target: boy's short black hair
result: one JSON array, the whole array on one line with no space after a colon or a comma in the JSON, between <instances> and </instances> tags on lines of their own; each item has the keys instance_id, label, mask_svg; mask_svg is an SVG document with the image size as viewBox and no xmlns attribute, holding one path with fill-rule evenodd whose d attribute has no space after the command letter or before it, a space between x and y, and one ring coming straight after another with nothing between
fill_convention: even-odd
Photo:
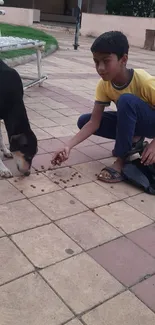
<instances>
[{"instance_id":1,"label":"boy's short black hair","mask_svg":"<svg viewBox=\"0 0 155 325\"><path fill-rule=\"evenodd\" d=\"M111 54L116 54L119 60L120 59L122 58L124 54L128 54L129 49L129 45L127 37L121 32L119 31L110 31L102 34L95 40L91 47L91 51L94 52L104 53Z\"/></svg>"}]
</instances>

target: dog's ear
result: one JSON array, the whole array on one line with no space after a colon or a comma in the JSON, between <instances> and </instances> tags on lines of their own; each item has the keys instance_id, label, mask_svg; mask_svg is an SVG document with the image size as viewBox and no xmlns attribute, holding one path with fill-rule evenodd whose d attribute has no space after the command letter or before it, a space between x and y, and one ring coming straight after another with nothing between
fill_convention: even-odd
<instances>
[{"instance_id":1,"label":"dog's ear","mask_svg":"<svg viewBox=\"0 0 155 325\"><path fill-rule=\"evenodd\" d=\"M21 147L26 146L28 144L27 137L26 138L25 134L21 134L17 135L13 135L10 140L10 145L11 143L12 147L16 147L18 149Z\"/></svg>"}]
</instances>

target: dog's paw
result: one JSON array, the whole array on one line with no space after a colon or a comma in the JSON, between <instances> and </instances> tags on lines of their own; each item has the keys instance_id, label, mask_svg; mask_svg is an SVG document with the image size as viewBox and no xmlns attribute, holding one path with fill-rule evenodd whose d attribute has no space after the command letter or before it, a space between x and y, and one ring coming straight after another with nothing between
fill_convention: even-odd
<instances>
[{"instance_id":1,"label":"dog's paw","mask_svg":"<svg viewBox=\"0 0 155 325\"><path fill-rule=\"evenodd\" d=\"M9 178L13 177L12 173L11 172L5 165L0 163L0 177L3 178Z\"/></svg>"},{"instance_id":2,"label":"dog's paw","mask_svg":"<svg viewBox=\"0 0 155 325\"><path fill-rule=\"evenodd\" d=\"M4 157L9 158L13 158L13 156L9 149L6 148L2 150L2 151L4 155Z\"/></svg>"}]
</instances>

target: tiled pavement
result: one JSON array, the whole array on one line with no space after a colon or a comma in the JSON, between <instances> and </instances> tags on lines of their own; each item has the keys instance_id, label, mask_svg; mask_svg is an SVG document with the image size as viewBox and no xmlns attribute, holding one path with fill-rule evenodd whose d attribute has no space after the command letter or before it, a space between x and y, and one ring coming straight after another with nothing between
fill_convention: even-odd
<instances>
[{"instance_id":1,"label":"tiled pavement","mask_svg":"<svg viewBox=\"0 0 155 325\"><path fill-rule=\"evenodd\" d=\"M43 61L43 68L49 77L42 88L36 87L25 92L25 102L31 123L39 141L39 152L33 162L32 175L28 178L19 178L13 160L5 161L16 177L11 180L0 180L0 325L63 325L155 325L155 317L155 202L154 197L149 196L126 184L109 185L96 181L96 175L105 165L109 165L113 159L110 154L114 144L107 140L93 136L73 150L69 159L62 167L49 170L52 153L61 146L77 131L76 122L81 113L90 112L93 106L94 89L98 78L94 69L89 49L92 39L81 39L80 51L74 52L72 48L72 35L56 33L56 36L60 42L60 50ZM130 66L146 68L150 73L155 73L154 60L154 53L132 48L130 54ZM17 69L21 72L35 72L35 64L31 63Z\"/></svg>"}]
</instances>

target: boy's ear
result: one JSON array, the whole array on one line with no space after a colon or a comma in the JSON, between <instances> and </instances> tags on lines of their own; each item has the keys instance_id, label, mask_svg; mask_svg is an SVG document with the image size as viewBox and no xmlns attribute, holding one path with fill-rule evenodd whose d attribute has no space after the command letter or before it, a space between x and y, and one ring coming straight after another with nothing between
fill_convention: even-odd
<instances>
[{"instance_id":1,"label":"boy's ear","mask_svg":"<svg viewBox=\"0 0 155 325\"><path fill-rule=\"evenodd\" d=\"M124 54L122 58L123 59L121 59L123 64L126 65L128 60L128 55L126 54Z\"/></svg>"}]
</instances>

